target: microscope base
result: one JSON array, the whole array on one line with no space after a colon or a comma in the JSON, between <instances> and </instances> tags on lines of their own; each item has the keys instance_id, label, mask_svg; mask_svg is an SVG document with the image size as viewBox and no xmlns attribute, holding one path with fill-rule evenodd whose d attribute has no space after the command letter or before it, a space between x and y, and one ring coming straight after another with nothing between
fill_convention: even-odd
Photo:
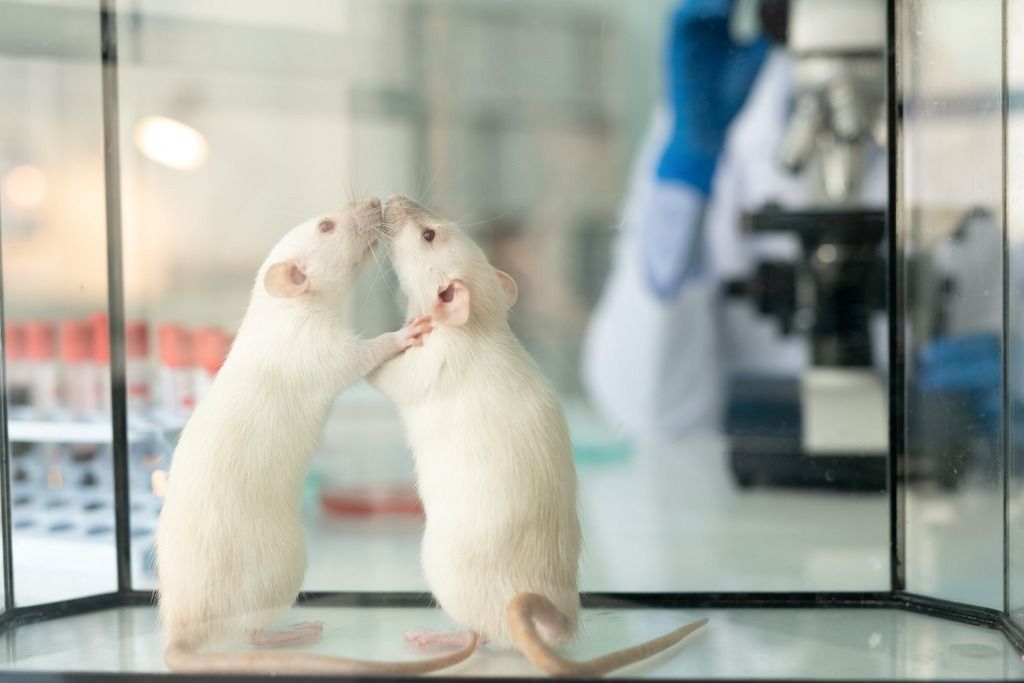
<instances>
[{"instance_id":1,"label":"microscope base","mask_svg":"<svg viewBox=\"0 0 1024 683\"><path fill-rule=\"evenodd\" d=\"M798 378L745 376L734 378L730 384L726 428L729 444L730 467L738 484L743 487L763 486L881 492L886 490L888 469L887 453L883 450L869 449L834 449L828 452L810 450L805 442L804 415L802 396L806 395L806 383Z\"/></svg>"},{"instance_id":2,"label":"microscope base","mask_svg":"<svg viewBox=\"0 0 1024 683\"><path fill-rule=\"evenodd\" d=\"M810 455L794 450L786 451L775 449L768 451L746 450L734 442L730 452L731 466L737 483L744 488L757 486L795 488L823 488L840 490L885 492L887 479L887 457L869 454L829 455Z\"/></svg>"}]
</instances>

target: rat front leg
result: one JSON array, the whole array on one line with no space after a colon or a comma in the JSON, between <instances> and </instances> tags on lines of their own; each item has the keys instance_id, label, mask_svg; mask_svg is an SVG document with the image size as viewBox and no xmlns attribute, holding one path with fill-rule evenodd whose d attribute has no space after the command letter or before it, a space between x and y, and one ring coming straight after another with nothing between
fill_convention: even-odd
<instances>
[{"instance_id":1,"label":"rat front leg","mask_svg":"<svg viewBox=\"0 0 1024 683\"><path fill-rule=\"evenodd\" d=\"M366 374L375 369L385 362L393 358L409 348L423 345L423 337L432 330L432 320L430 316L418 316L407 321L401 329L381 335L369 341L371 347L370 362L372 366L368 369Z\"/></svg>"},{"instance_id":2,"label":"rat front leg","mask_svg":"<svg viewBox=\"0 0 1024 683\"><path fill-rule=\"evenodd\" d=\"M358 361L355 367L350 370L356 375L344 378L346 386L367 375L385 363L409 348L423 345L423 336L431 331L431 318L427 316L420 316L409 321L401 329L383 334L372 339L359 341L357 351Z\"/></svg>"}]
</instances>

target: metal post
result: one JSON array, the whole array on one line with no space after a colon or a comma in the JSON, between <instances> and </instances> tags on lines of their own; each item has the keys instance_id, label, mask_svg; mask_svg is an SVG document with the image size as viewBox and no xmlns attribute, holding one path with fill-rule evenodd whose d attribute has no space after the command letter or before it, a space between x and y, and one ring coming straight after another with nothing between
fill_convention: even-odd
<instances>
[{"instance_id":1,"label":"metal post","mask_svg":"<svg viewBox=\"0 0 1024 683\"><path fill-rule=\"evenodd\" d=\"M1011 322L1009 297L1012 290L1010 284L1008 186L1008 126L1009 104L1008 53L1008 0L1001 2L1001 87L1002 187L1001 198L1002 230L1002 306L1002 405L1003 497L1003 607L1006 614L1010 613L1010 560L1009 507L1011 459L1014 455L1012 434L1013 416L1012 395L1010 383L1010 355L1012 351L1009 331Z\"/></svg>"},{"instance_id":2,"label":"metal post","mask_svg":"<svg viewBox=\"0 0 1024 683\"><path fill-rule=\"evenodd\" d=\"M11 463L11 446L8 435L8 401L6 367L6 349L5 302L3 283L3 272L2 225L0 225L0 532L3 554L2 563L3 571L4 609L9 612L14 606L14 586L12 540L10 467Z\"/></svg>"},{"instance_id":3,"label":"metal post","mask_svg":"<svg viewBox=\"0 0 1024 683\"><path fill-rule=\"evenodd\" d=\"M120 186L118 65L116 0L101 0L100 16L103 110L103 140L107 242L108 304L112 406L112 438L114 477L116 555L119 592L131 591L130 514L127 423L124 318L124 292L122 258L122 231Z\"/></svg>"},{"instance_id":4,"label":"metal post","mask_svg":"<svg viewBox=\"0 0 1024 683\"><path fill-rule=\"evenodd\" d=\"M905 496L904 479L906 452L906 381L904 319L904 236L898 222L900 127L902 120L902 100L899 90L898 51L897 47L898 29L897 0L887 0L887 87L888 127L887 146L888 168L888 236L889 382L889 484L890 506L890 557L891 591L902 592L905 588Z\"/></svg>"}]
</instances>

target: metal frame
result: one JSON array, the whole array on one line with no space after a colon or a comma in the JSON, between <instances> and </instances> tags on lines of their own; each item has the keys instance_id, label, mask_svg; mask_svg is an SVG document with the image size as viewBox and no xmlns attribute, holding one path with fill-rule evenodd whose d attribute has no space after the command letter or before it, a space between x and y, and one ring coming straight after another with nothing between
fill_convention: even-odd
<instances>
[{"instance_id":1,"label":"metal frame","mask_svg":"<svg viewBox=\"0 0 1024 683\"><path fill-rule=\"evenodd\" d=\"M101 25L103 108L103 141L104 153L108 283L108 321L109 325L112 422L112 444L115 496L115 530L118 592L131 590L129 470L127 424L124 291L122 255L121 178L120 168L117 18L115 0L101 0L100 21Z\"/></svg>"},{"instance_id":2,"label":"metal frame","mask_svg":"<svg viewBox=\"0 0 1024 683\"><path fill-rule=\"evenodd\" d=\"M1024 626L1012 620L1007 601L1002 611L907 593L905 575L905 437L906 341L903 329L905 275L903 266L904 236L895 230L900 204L898 171L903 104L899 97L900 64L896 47L899 1L887 0L887 82L889 143L888 276L890 379L890 442L889 477L891 590L876 592L677 592L655 593L595 592L581 594L584 608L663 608L686 609L792 608L895 609L1000 631L1018 651L1024 653ZM117 29L116 0L100 0L100 29L102 56L103 122L111 364L113 451L114 455L117 592L24 607L15 605L10 511L9 446L5 392L0 390L0 538L3 550L4 613L0 614L0 631L26 624L102 610L155 604L155 593L132 589L129 524L127 410L125 388L124 289L122 266ZM415 592L310 592L299 595L299 603L309 606L354 607L432 607L430 594ZM18 677L52 680L56 677L85 681L101 681L131 678L156 678L151 674L17 672ZM1004 240L1004 316L1008 289L1005 248L1007 210L1005 148L1004 144L1003 236ZM1004 495L1008 493L1010 438L1008 425L1004 430ZM1006 25L1007 0L1003 0L1003 86L1006 91L1007 30ZM1004 508L1004 589L1009 585L1007 518ZM1005 381L1007 368L1004 354L1004 421L1009 414L1010 401ZM1003 97L1003 133L1005 142L1009 97ZM6 362L0 352L0 387L5 387ZM0 349L4 348L3 309L0 305ZM3 299L2 254L0 250L0 303ZM303 680L295 677L279 676L280 681Z\"/></svg>"},{"instance_id":3,"label":"metal frame","mask_svg":"<svg viewBox=\"0 0 1024 683\"><path fill-rule=\"evenodd\" d=\"M144 673L137 674L105 672L96 673L80 672L65 674L56 674L49 672L19 672L16 680L37 681L41 683L57 683L61 681L74 681L78 683L106 683L110 681L209 681L213 683L224 681L253 681L255 676L240 674L226 674L206 675L202 674ZM504 676L458 676L448 676L448 680L456 680L462 683L506 683L538 680L531 678L519 678ZM413 679L387 675L380 676L351 676L337 677L349 681L365 681L375 683L395 683L408 681ZM271 679L278 683L297 683L306 682L312 679L293 675L276 675ZM612 676L598 679L608 683L634 683L639 679ZM719 678L713 680L717 683L751 683L754 679ZM807 683L807 679L770 679L775 683ZM830 683L861 683L856 679L828 679ZM886 679L872 679L872 683L887 683ZM906 679L888 679L892 683ZM699 683L700 679L693 679L690 683ZM0 681L7 677L0 672ZM931 679L937 682L943 679Z\"/></svg>"},{"instance_id":4,"label":"metal frame","mask_svg":"<svg viewBox=\"0 0 1024 683\"><path fill-rule=\"evenodd\" d=\"M887 0L887 58L886 99L888 110L887 168L888 178L887 235L889 259L888 265L889 357L890 376L889 381L889 438L890 556L891 590L903 591L905 587L905 491L906 431L905 412L906 380L906 342L903 323L905 282L904 265L904 236L895 229L900 205L898 175L903 102L899 96L899 61L896 49L899 11L896 0Z\"/></svg>"},{"instance_id":5,"label":"metal frame","mask_svg":"<svg viewBox=\"0 0 1024 683\"><path fill-rule=\"evenodd\" d=\"M1011 467L1013 455L1013 430L1012 399L1010 387L1009 354L1012 347L1009 332L1011 313L1009 299L1011 291L1010 280L1008 188L1008 119L1009 115L1008 36L1008 0L1002 0L1001 7L1001 88L1003 95L1001 116L1002 163L1001 223L1002 231L1002 321L1002 396L1001 406L1003 421L1002 447L1003 461L1003 519L1003 610L1011 624L1010 609L1010 517L1009 506Z\"/></svg>"},{"instance_id":6,"label":"metal frame","mask_svg":"<svg viewBox=\"0 0 1024 683\"><path fill-rule=\"evenodd\" d=\"M0 543L2 547L3 591L4 589L3 603L4 615L0 615L0 619L14 608L14 587L12 541L10 465L10 453L8 433L8 416L6 392L7 383L6 368L6 351L7 345L4 303L3 270L3 258L2 239L0 239L0 352L0 390ZM2 235L2 224L0 224L0 235Z\"/></svg>"}]
</instances>

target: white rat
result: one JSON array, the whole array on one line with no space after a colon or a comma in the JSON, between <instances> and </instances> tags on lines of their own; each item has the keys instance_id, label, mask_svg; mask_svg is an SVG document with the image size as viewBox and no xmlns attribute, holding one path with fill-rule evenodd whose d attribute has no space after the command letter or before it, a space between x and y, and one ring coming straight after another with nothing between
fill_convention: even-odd
<instances>
[{"instance_id":1,"label":"white rat","mask_svg":"<svg viewBox=\"0 0 1024 683\"><path fill-rule=\"evenodd\" d=\"M431 315L436 325L424 344L384 364L368 378L393 400L401 413L415 460L419 491L427 515L421 555L425 577L439 605L451 618L469 629L469 635L417 633L406 637L419 646L438 643L457 644L480 637L505 647L514 646L546 673L593 677L638 661L675 644L707 621L699 620L658 639L585 662L563 659L551 646L565 643L575 635L579 614L578 571L581 537L577 508L577 482L566 421L554 391L510 329L506 317L518 294L514 279L490 264L481 249L454 225L404 197L392 196L385 205L384 222L392 261L412 314Z\"/></svg>"},{"instance_id":2,"label":"white rat","mask_svg":"<svg viewBox=\"0 0 1024 683\"><path fill-rule=\"evenodd\" d=\"M451 656L412 662L370 662L296 652L258 652L215 653L198 651L217 637L245 634L254 645L284 644L318 636L323 624L305 623L277 633L265 630L295 602L305 573L306 555L299 513L301 487L335 395L389 358L418 343L430 324L425 318L412 321L401 330L363 341L343 328L339 317L345 295L378 238L381 215L380 201L374 198L296 226L278 242L260 269L246 313L229 354L210 389L185 426L171 461L167 491L156 535L159 582L159 610L166 641L165 660L170 669L185 671L343 673L423 673L455 664L471 654L475 642Z\"/></svg>"}]
</instances>

